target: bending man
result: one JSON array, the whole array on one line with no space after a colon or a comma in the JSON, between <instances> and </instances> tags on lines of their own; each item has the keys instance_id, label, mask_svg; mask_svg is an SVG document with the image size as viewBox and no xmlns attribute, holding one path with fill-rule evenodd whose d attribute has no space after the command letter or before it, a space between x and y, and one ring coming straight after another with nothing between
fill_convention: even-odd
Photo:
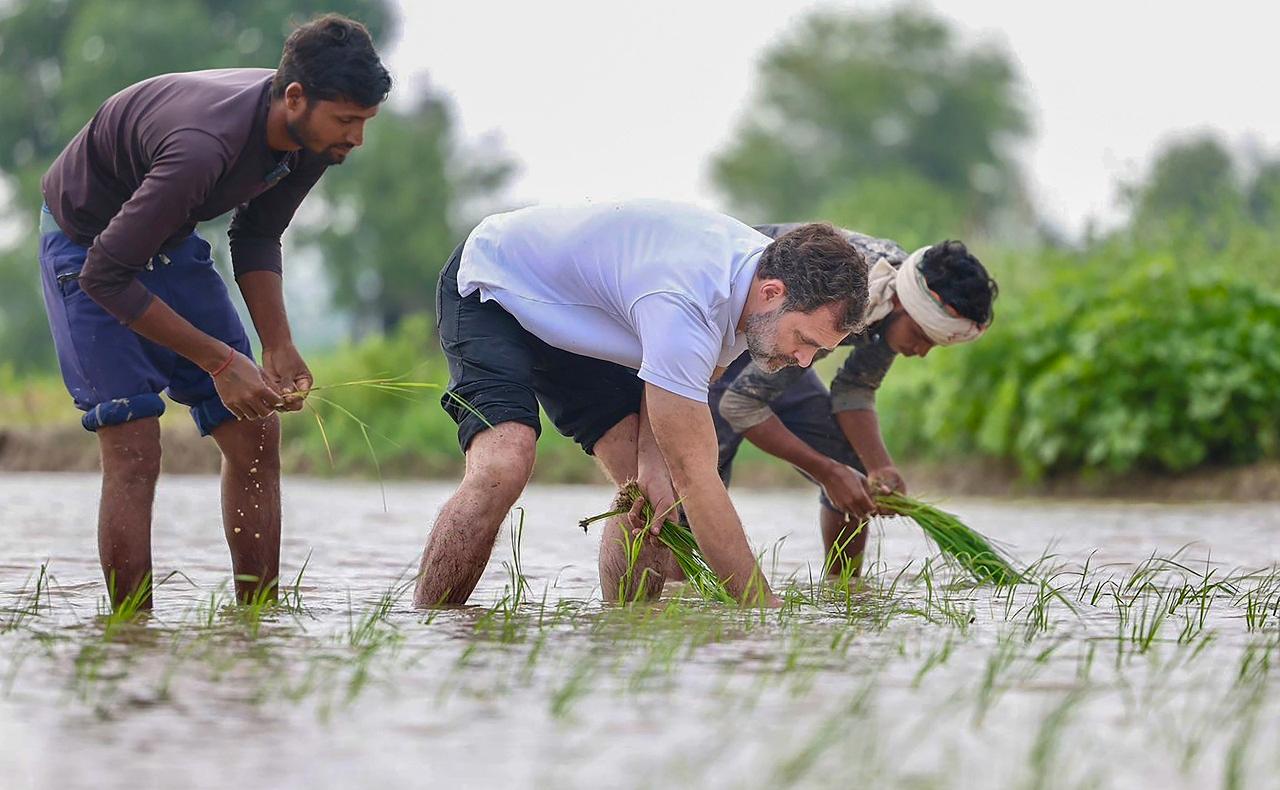
<instances>
[{"instance_id":1,"label":"bending man","mask_svg":"<svg viewBox=\"0 0 1280 790\"><path fill-rule=\"evenodd\" d=\"M743 438L791 464L820 486L820 524L831 575L858 571L868 536L860 523L874 512L873 491L906 491L906 484L886 448L875 410L875 392L898 355L925 357L936 345L951 345L978 339L990 324L998 288L983 265L960 242L946 241L908 254L894 242L841 229L842 236L872 264L866 329L844 341L853 348L832 382L830 393L813 370L786 369L774 374L745 356L734 362L713 387L710 399L715 413L721 477L728 483L734 458ZM774 225L757 228L773 237L784 234L796 225Z\"/></svg>"},{"instance_id":2,"label":"bending man","mask_svg":"<svg viewBox=\"0 0 1280 790\"><path fill-rule=\"evenodd\" d=\"M134 592L150 608L151 511L160 465L161 391L188 407L201 434L214 437L222 454L222 511L239 597L266 586L272 595L278 572L280 529L278 408L300 409L302 399L283 397L309 389L312 375L293 344L282 295L280 238L304 197L330 165L339 163L363 140L363 127L390 90L390 81L362 24L330 15L300 28L288 38L278 69L227 69L163 75L138 83L109 98L54 162L43 178L40 259L44 296L63 379L88 430L96 432L101 448L103 479L98 529L100 557L113 605ZM229 233L233 272L263 346L263 367L255 364L244 327L195 227L235 208Z\"/></svg>"},{"instance_id":3,"label":"bending man","mask_svg":"<svg viewBox=\"0 0 1280 790\"><path fill-rule=\"evenodd\" d=\"M534 466L540 403L558 429L598 459L616 484L635 478L658 512L673 508L677 493L709 562L734 596L774 604L717 470L716 436L706 394L714 373L746 351L766 370L809 364L819 351L836 347L861 322L866 303L866 265L860 253L827 225L802 225L775 240L725 215L657 200L558 208L534 207L486 218L453 255L441 274L438 295L439 335L452 373L449 392L441 402L458 423L458 440L467 460L464 478L436 520L424 553L415 598L417 606L465 603L482 574L503 519L525 487ZM606 598L618 594L624 530L640 528L636 515L606 526L600 552ZM656 540L647 539L636 576L646 584L626 595L659 593L670 553Z\"/></svg>"}]
</instances>

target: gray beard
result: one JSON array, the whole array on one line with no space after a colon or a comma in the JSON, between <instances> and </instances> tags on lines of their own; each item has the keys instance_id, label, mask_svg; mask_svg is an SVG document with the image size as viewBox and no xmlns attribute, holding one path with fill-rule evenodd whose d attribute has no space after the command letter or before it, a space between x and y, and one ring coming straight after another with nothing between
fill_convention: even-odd
<instances>
[{"instance_id":1,"label":"gray beard","mask_svg":"<svg viewBox=\"0 0 1280 790\"><path fill-rule=\"evenodd\" d=\"M777 353L776 346L777 323L781 311L775 311L762 315L752 315L747 318L744 330L747 342L747 350L755 364L768 373L775 373L783 368L798 363L794 357Z\"/></svg>"}]
</instances>

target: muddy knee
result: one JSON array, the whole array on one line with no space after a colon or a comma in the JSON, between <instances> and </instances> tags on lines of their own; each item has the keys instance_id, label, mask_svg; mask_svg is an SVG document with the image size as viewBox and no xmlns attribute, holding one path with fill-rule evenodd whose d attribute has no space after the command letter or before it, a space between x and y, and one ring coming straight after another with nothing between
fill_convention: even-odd
<instances>
[{"instance_id":1,"label":"muddy knee","mask_svg":"<svg viewBox=\"0 0 1280 790\"><path fill-rule=\"evenodd\" d=\"M466 453L466 468L462 485L502 504L508 509L519 496L531 477L536 456L536 434L529 426L510 422L500 424L476 436Z\"/></svg>"}]
</instances>

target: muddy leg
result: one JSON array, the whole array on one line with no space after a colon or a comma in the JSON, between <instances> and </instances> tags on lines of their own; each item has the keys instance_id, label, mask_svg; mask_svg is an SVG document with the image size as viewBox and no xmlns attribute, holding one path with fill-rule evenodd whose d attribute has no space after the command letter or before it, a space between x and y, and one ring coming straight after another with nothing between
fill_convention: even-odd
<instances>
[{"instance_id":1,"label":"muddy leg","mask_svg":"<svg viewBox=\"0 0 1280 790\"><path fill-rule=\"evenodd\" d=\"M520 423L506 422L477 434L466 452L466 470L460 486L445 504L430 534L422 560L414 598L415 607L424 608L445 604L458 605L466 602L484 571L503 520L526 486L532 472L536 453L536 434L532 428Z\"/></svg>"},{"instance_id":2,"label":"muddy leg","mask_svg":"<svg viewBox=\"0 0 1280 790\"><path fill-rule=\"evenodd\" d=\"M98 428L103 473L98 525L98 542L101 563L113 608L145 582L149 584L152 572L151 553L151 521L155 490L160 470L161 449L159 419L150 417L117 425ZM139 608L150 609L153 604L149 590Z\"/></svg>"}]
</instances>

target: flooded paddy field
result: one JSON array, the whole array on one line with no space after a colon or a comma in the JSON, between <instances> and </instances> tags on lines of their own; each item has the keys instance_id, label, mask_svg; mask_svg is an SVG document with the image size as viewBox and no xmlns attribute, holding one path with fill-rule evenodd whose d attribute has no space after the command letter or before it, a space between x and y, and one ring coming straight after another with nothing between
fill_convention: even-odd
<instances>
[{"instance_id":1,"label":"flooded paddy field","mask_svg":"<svg viewBox=\"0 0 1280 790\"><path fill-rule=\"evenodd\" d=\"M247 782L282 787L863 787L1175 788L1280 786L1280 572L1277 568L1280 515L1274 505L1166 505L962 499L942 503L1035 568L1036 583L1005 589L972 586L937 560L914 524L897 519L876 522L866 582L854 591L822 583L816 497L808 490L731 492L772 580L789 601L782 611L739 610L693 600L672 584L660 603L618 607L602 604L595 565L598 534L584 535L576 521L606 509L612 492L602 487L533 487L523 499L523 530L505 529L470 607L423 613L411 608L409 584L431 520L452 488L448 483L386 485L386 510L377 484L305 479L286 480L282 606L232 607L214 477L166 477L157 497L153 548L159 585L154 613L134 623L107 617L94 537L98 479L92 475L7 475L0 488L0 788L223 787Z\"/></svg>"}]
</instances>

